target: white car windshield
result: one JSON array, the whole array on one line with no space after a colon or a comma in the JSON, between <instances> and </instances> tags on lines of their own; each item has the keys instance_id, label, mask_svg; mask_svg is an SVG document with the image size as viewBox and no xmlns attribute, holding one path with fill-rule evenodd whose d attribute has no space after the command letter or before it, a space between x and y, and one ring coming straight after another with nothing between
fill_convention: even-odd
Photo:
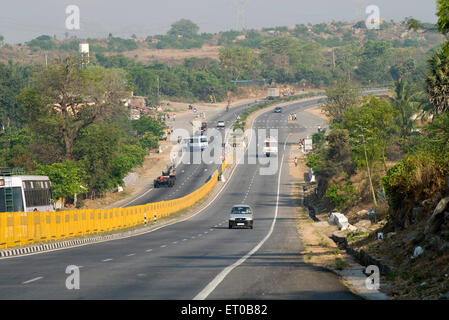
<instances>
[{"instance_id":1,"label":"white car windshield","mask_svg":"<svg viewBox=\"0 0 449 320\"><path fill-rule=\"evenodd\" d=\"M234 207L233 209L232 207L232 211L231 214L252 214L251 209L248 207Z\"/></svg>"}]
</instances>

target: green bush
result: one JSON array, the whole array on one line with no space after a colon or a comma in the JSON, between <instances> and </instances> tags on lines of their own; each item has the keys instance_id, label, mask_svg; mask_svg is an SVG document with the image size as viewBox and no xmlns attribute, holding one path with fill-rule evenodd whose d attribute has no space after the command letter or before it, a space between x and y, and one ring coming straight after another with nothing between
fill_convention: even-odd
<instances>
[{"instance_id":1,"label":"green bush","mask_svg":"<svg viewBox=\"0 0 449 320\"><path fill-rule=\"evenodd\" d=\"M355 189L349 180L345 185L334 184L328 188L325 195L335 207L337 210L342 210L350 204L354 200L355 196Z\"/></svg>"},{"instance_id":2,"label":"green bush","mask_svg":"<svg viewBox=\"0 0 449 320\"><path fill-rule=\"evenodd\" d=\"M449 174L449 160L447 155L439 155L426 151L421 151L415 154L407 156L388 171L386 176L382 180L386 194L393 209L397 210L403 207L411 207L416 203L431 198L436 195L443 192L447 187L445 186L446 178Z\"/></svg>"},{"instance_id":3,"label":"green bush","mask_svg":"<svg viewBox=\"0 0 449 320\"><path fill-rule=\"evenodd\" d=\"M54 163L50 165L37 165L37 169L34 173L38 175L44 175L49 177L51 182L52 195L53 199L72 197L76 194L85 193L86 189L84 178L86 174L85 170L78 165L75 161L66 161L61 163Z\"/></svg>"},{"instance_id":4,"label":"green bush","mask_svg":"<svg viewBox=\"0 0 449 320\"><path fill-rule=\"evenodd\" d=\"M154 134L155 133L150 132L146 132L140 139L140 143L143 149L157 149L159 146L159 137Z\"/></svg>"}]
</instances>

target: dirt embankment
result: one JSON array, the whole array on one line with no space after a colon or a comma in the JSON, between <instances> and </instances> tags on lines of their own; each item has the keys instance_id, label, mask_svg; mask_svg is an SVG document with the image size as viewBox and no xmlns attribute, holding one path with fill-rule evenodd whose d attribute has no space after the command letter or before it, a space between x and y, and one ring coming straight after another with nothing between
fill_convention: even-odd
<instances>
[{"instance_id":1,"label":"dirt embankment","mask_svg":"<svg viewBox=\"0 0 449 320\"><path fill-rule=\"evenodd\" d=\"M177 64L182 63L185 59L192 58L196 58L203 59L207 58L219 61L219 54L220 46L210 46L206 45L201 48L189 49L152 49L141 46L137 50L125 52L122 54L126 57L134 59L139 62L145 63L162 62L160 63ZM107 55L114 55L117 53L111 53Z\"/></svg>"},{"instance_id":2,"label":"dirt embankment","mask_svg":"<svg viewBox=\"0 0 449 320\"><path fill-rule=\"evenodd\" d=\"M314 106L316 107L309 108L305 110L307 112L313 115L329 122L330 119L325 114L323 110L323 106Z\"/></svg>"}]
</instances>

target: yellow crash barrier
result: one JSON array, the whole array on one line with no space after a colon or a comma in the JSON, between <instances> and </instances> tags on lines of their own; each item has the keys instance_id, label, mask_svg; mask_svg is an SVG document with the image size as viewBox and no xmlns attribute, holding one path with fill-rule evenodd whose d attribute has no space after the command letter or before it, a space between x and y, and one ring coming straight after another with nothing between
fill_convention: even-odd
<instances>
[{"instance_id":1,"label":"yellow crash barrier","mask_svg":"<svg viewBox=\"0 0 449 320\"><path fill-rule=\"evenodd\" d=\"M103 232L118 230L144 224L145 216L147 223L169 216L174 213L192 206L209 193L218 181L218 175L227 167L228 157L220 168L211 178L211 179L200 188L182 198L143 205L134 207L99 210L90 209L53 212L8 212L0 213L0 249L7 248L52 240L58 240L71 237L80 236Z\"/></svg>"}]
</instances>

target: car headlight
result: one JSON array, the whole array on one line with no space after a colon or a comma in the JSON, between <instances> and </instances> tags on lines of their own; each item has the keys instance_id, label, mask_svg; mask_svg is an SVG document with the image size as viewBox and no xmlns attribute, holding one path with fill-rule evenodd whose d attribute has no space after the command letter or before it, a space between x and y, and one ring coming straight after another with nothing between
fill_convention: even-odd
<instances>
[{"instance_id":1,"label":"car headlight","mask_svg":"<svg viewBox=\"0 0 449 320\"><path fill-rule=\"evenodd\" d=\"M235 221L235 218L231 218L228 220L232 221Z\"/></svg>"}]
</instances>

